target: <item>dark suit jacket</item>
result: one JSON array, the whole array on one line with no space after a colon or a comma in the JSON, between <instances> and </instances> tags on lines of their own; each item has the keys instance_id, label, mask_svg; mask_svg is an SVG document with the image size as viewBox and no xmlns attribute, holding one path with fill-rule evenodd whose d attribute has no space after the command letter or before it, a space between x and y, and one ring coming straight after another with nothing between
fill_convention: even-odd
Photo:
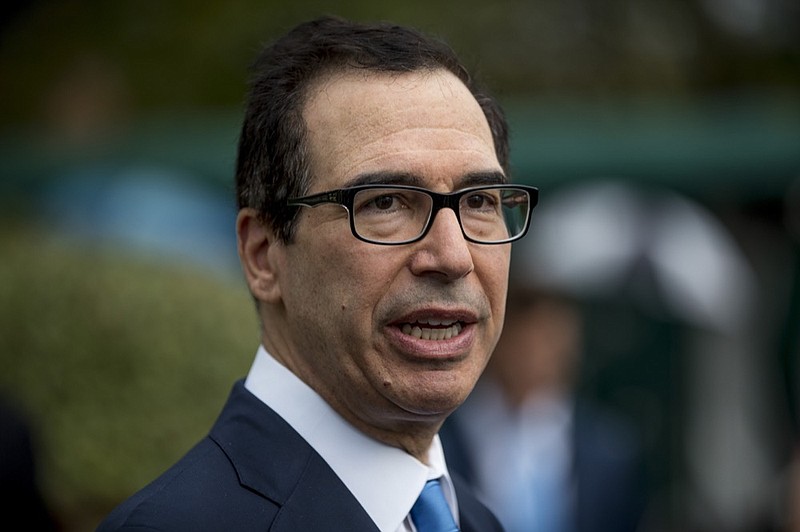
<instances>
[{"instance_id":1,"label":"dark suit jacket","mask_svg":"<svg viewBox=\"0 0 800 532\"><path fill-rule=\"evenodd\" d=\"M645 509L646 498L645 466L641 448L630 427L617 417L586 403L581 402L575 407L572 434L573 479L575 487L575 503L570 516L572 520L570 528L573 532L634 532L638 528ZM471 422L458 410L444 423L440 435L450 473L459 475L476 488L477 481L473 463L473 452L462 428L463 424Z\"/></svg>"},{"instance_id":2,"label":"dark suit jacket","mask_svg":"<svg viewBox=\"0 0 800 532\"><path fill-rule=\"evenodd\" d=\"M377 527L351 493L317 452L275 412L250 393L239 380L235 385L229 399L210 433L161 476L117 507L99 526L98 531L120 530L131 531L257 531L289 532L312 531L378 531ZM502 530L494 516L472 496L464 482L454 477L463 532Z\"/></svg>"}]
</instances>

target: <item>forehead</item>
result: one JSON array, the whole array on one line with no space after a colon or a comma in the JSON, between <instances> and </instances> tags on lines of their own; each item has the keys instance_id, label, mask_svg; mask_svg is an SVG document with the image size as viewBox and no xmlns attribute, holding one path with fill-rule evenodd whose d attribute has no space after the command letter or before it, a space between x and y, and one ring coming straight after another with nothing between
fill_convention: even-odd
<instances>
[{"instance_id":1,"label":"forehead","mask_svg":"<svg viewBox=\"0 0 800 532\"><path fill-rule=\"evenodd\" d=\"M346 186L363 175L393 173L417 176L423 186L454 188L459 177L468 173L500 171L488 123L478 103L463 83L447 70L424 71L398 74L348 70L328 77L317 83L310 93L304 111L315 191Z\"/></svg>"}]
</instances>

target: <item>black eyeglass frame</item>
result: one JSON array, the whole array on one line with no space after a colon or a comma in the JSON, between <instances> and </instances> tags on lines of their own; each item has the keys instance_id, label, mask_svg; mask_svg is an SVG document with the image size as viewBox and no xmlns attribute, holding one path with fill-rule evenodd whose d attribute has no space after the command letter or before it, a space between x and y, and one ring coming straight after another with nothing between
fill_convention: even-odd
<instances>
[{"instance_id":1,"label":"black eyeglass frame","mask_svg":"<svg viewBox=\"0 0 800 532\"><path fill-rule=\"evenodd\" d=\"M385 184L368 184L332 190L301 197L289 198L286 206L300 206L315 207L322 204L337 204L343 206L348 213L351 232L355 238L368 243L379 245L404 245L420 241L427 235L438 212L444 208L450 208L455 214L465 240L475 243L489 245L504 244L516 241L526 235L530 225L532 212L538 201L538 188L532 186L506 183L476 186L463 189L448 193L439 193L420 187L407 185ZM359 191L382 188L417 191L426 194L432 198L431 211L423 229L417 237L397 242L384 242L371 240L358 234L355 225L355 218L353 212L354 198ZM521 190L527 193L529 200L524 226L518 235L502 240L489 242L473 239L466 234L461 218L459 207L460 200L463 196L477 191L499 189Z\"/></svg>"}]
</instances>

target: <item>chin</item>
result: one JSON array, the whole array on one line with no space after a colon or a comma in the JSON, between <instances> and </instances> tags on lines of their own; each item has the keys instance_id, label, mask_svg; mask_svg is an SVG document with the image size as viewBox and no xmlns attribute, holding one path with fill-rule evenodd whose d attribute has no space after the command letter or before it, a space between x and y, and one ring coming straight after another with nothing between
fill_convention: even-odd
<instances>
[{"instance_id":1,"label":"chin","mask_svg":"<svg viewBox=\"0 0 800 532\"><path fill-rule=\"evenodd\" d=\"M442 416L442 419L450 414L464 402L474 386L474 382L469 383L463 382L457 383L449 383L445 385L438 383L417 390L415 401L416 406L415 411L420 414Z\"/></svg>"}]
</instances>

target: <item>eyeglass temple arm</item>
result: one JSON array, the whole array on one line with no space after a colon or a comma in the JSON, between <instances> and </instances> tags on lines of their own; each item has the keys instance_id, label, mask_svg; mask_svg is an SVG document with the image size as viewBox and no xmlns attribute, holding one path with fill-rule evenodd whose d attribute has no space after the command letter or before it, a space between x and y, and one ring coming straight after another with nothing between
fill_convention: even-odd
<instances>
[{"instance_id":1,"label":"eyeglass temple arm","mask_svg":"<svg viewBox=\"0 0 800 532\"><path fill-rule=\"evenodd\" d=\"M342 197L341 190L335 190L302 197L290 198L287 201L287 205L292 206L303 206L314 207L326 203L333 203L342 204Z\"/></svg>"}]
</instances>

